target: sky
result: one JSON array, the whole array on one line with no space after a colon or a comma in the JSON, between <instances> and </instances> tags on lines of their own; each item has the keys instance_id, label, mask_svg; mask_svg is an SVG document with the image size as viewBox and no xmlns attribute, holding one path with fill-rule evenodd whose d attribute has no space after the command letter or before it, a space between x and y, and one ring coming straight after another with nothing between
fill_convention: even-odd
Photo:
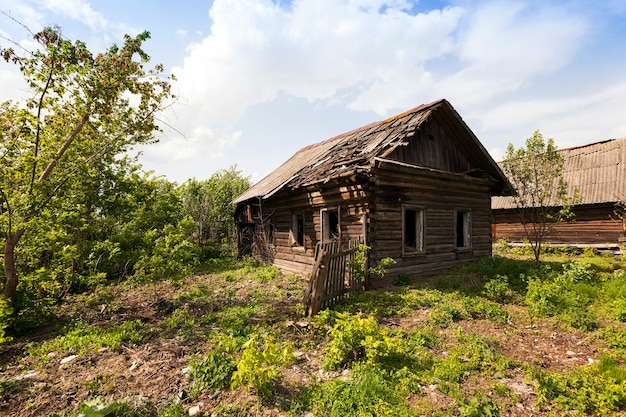
<instances>
[{"instance_id":1,"label":"sky","mask_svg":"<svg viewBox=\"0 0 626 417\"><path fill-rule=\"evenodd\" d=\"M626 0L529 0L525 1L487 0L180 0L0 0L0 47L11 46L8 39L28 49L35 46L26 27L34 33L51 24L60 27L64 38L84 41L93 53L104 51L113 43L122 44L124 34L135 35L147 29L153 37L143 45L153 64L164 64L167 73L177 77L172 87L179 100L159 117L163 122L159 142L140 149L143 169L180 183L192 177L202 181L217 171L235 166L255 183L303 147L441 98L449 101L497 162L502 159L509 143L519 148L536 129L563 148L626 136ZM15 67L2 61L0 65L0 101L21 100L28 94Z\"/></svg>"}]
</instances>

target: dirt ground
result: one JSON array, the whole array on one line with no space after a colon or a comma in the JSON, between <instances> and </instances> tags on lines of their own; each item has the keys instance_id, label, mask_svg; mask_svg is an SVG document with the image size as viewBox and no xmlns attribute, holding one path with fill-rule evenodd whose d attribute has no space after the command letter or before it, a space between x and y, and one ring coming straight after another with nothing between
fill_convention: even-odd
<instances>
[{"instance_id":1,"label":"dirt ground","mask_svg":"<svg viewBox=\"0 0 626 417\"><path fill-rule=\"evenodd\" d=\"M279 400L258 405L255 397L244 389L217 391L191 401L189 395L188 365L192 355L192 349L180 340L153 333L145 342L131 348L123 347L118 351L103 349L97 352L59 355L52 351L45 361L25 355L27 342L47 340L57 335L57 326L51 325L25 338L19 338L0 347L0 383L11 388L0 392L0 416L38 417L61 412L76 411L80 403L97 395L109 400L121 400L139 404L149 404L161 408L176 401L181 401L186 411L196 407L210 415L210 411L220 404L255 404L254 409L257 415L282 416ZM549 323L531 325L524 314L512 314L512 323L498 324L482 320L457 322L466 331L488 336L497 346L500 353L513 361L531 363L553 371L568 371L595 360L598 354L597 345L583 334L560 331ZM79 309L81 317L96 326L104 326L112 320L140 320L158 329L170 312L163 308L163 303L150 302L156 298L166 303L172 298L173 289L164 285L149 292L140 288L118 294L115 312L68 301L67 311ZM339 373L322 372L320 353L314 351L299 354L299 361L288 369L283 376L286 386L304 386L315 380L336 377ZM536 398L532 386L524 378L524 371L512 372L502 382L517 394L519 401L501 414L515 416L541 415L533 407ZM420 309L408 316L380 320L381 324L395 328L411 329L427 318L428 309ZM451 400L432 386L426 386L417 401L428 401L434 409L446 409ZM467 384L489 387L492 381L473 380Z\"/></svg>"}]
</instances>

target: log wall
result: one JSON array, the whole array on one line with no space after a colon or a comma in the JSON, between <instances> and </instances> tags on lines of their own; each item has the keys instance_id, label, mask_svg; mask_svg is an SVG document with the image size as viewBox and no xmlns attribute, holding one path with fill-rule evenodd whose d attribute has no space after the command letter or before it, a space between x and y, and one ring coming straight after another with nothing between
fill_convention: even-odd
<instances>
[{"instance_id":1,"label":"log wall","mask_svg":"<svg viewBox=\"0 0 626 417\"><path fill-rule=\"evenodd\" d=\"M579 206L574 208L575 222L565 222L553 224L554 230L547 238L545 242L556 244L587 245L617 245L624 242L626 231L624 221L615 215L615 206L610 203L600 205ZM522 243L526 238L523 227L516 212L512 210L494 210L493 215L492 233L494 241L505 239L512 243Z\"/></svg>"},{"instance_id":2,"label":"log wall","mask_svg":"<svg viewBox=\"0 0 626 417\"><path fill-rule=\"evenodd\" d=\"M454 176L429 173L421 177L409 172L404 173L384 170L377 173L375 184L371 189L374 200L370 214L369 233L369 244L372 248L370 261L375 264L383 258L390 257L396 260L396 265L389 269L388 279L403 273L413 277L428 276L467 262L491 255L491 218L489 185L484 181ZM402 239L402 204L423 208L424 217L424 249L422 253L403 256ZM471 212L471 246L462 248L456 248L455 221L456 210Z\"/></svg>"},{"instance_id":3,"label":"log wall","mask_svg":"<svg viewBox=\"0 0 626 417\"><path fill-rule=\"evenodd\" d=\"M314 262L314 253L316 244L322 240L321 210L327 208L339 208L341 242L347 245L350 240L358 239L365 242L365 221L368 204L366 198L367 183L331 187L320 189L309 190L299 193L278 195L264 202L262 209L265 216L272 216L274 227L274 241L270 242L272 255L270 259L266 259L285 271L305 276L310 275ZM304 246L293 245L290 241L291 218L293 213L303 213L305 220L305 242Z\"/></svg>"}]
</instances>

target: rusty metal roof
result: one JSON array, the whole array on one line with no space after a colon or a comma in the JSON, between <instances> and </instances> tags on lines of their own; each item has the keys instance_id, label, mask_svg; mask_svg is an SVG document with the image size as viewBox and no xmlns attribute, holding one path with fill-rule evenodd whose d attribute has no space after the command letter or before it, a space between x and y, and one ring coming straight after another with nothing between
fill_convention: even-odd
<instances>
[{"instance_id":1,"label":"rusty metal roof","mask_svg":"<svg viewBox=\"0 0 626 417\"><path fill-rule=\"evenodd\" d=\"M405 145L419 127L435 112L444 112L449 123L455 123L457 131L463 134L455 135L468 143L461 144L485 165L485 171L492 177L504 183L505 178L500 169L447 100L443 99L428 104L424 104L380 122L375 122L315 144L302 148L283 164L234 200L235 204L254 198L267 198L284 189L295 189L306 186L323 184L333 179L368 172L371 168L375 158L388 156L396 147Z\"/></svg>"},{"instance_id":2,"label":"rusty metal roof","mask_svg":"<svg viewBox=\"0 0 626 417\"><path fill-rule=\"evenodd\" d=\"M568 195L573 195L576 188L578 189L582 200L578 204L584 205L616 202L626 200L626 138L613 139L576 147L558 150L564 157L564 166L563 177L568 185ZM515 208L514 198L510 197L492 197L492 209L510 209Z\"/></svg>"}]
</instances>

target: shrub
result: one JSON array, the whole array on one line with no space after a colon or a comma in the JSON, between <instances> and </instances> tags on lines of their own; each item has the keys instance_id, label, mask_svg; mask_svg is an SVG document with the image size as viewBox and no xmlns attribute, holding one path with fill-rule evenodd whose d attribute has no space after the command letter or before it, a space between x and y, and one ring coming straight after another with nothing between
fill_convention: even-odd
<instances>
[{"instance_id":1,"label":"shrub","mask_svg":"<svg viewBox=\"0 0 626 417\"><path fill-rule=\"evenodd\" d=\"M252 337L243 346L244 350L237 364L236 370L232 375L231 389L235 389L241 386L245 386L249 392L253 388L258 395L264 398L268 398L275 392L274 381L280 374L280 367L289 364L293 361L294 357L291 347L286 345L281 348L271 340L266 340L264 346L261 345L256 337Z\"/></svg>"},{"instance_id":2,"label":"shrub","mask_svg":"<svg viewBox=\"0 0 626 417\"><path fill-rule=\"evenodd\" d=\"M598 327L597 316L592 312L583 308L573 307L575 308L570 308L561 313L560 317L567 323L572 327L582 331L590 331L594 330Z\"/></svg>"},{"instance_id":3,"label":"shrub","mask_svg":"<svg viewBox=\"0 0 626 417\"><path fill-rule=\"evenodd\" d=\"M365 346L362 344L366 337L375 338L381 338L379 326L377 321L373 316L364 317L359 313L355 315L348 313L338 313L335 320L334 324L328 332L332 340L326 346L323 368L327 370L337 369L342 366L365 357Z\"/></svg>"},{"instance_id":4,"label":"shrub","mask_svg":"<svg viewBox=\"0 0 626 417\"><path fill-rule=\"evenodd\" d=\"M485 283L484 290L484 295L489 299L496 302L505 303L511 300L513 296L513 291L509 284L509 280L508 276L499 274L494 278Z\"/></svg>"},{"instance_id":5,"label":"shrub","mask_svg":"<svg viewBox=\"0 0 626 417\"><path fill-rule=\"evenodd\" d=\"M574 284L577 283L588 283L592 281L594 277L594 273L590 268L589 264L582 263L577 261L571 261L563 264L563 271L559 278L565 282Z\"/></svg>"},{"instance_id":6,"label":"shrub","mask_svg":"<svg viewBox=\"0 0 626 417\"><path fill-rule=\"evenodd\" d=\"M555 314L562 310L564 301L562 297L563 288L558 283L547 281L543 281L538 278L529 278L525 301L528 306L529 315L536 317L547 317Z\"/></svg>"}]
</instances>

